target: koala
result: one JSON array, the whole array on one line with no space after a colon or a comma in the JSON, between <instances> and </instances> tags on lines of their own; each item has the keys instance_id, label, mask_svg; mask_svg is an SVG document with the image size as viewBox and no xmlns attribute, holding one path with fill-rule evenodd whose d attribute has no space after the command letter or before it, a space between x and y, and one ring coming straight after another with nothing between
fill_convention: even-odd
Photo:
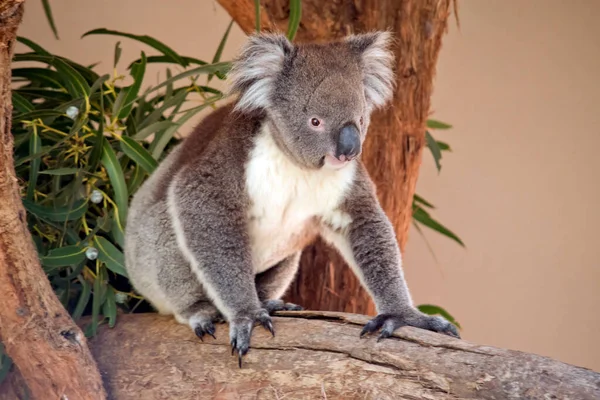
<instances>
[{"instance_id":1,"label":"koala","mask_svg":"<svg viewBox=\"0 0 600 400\"><path fill-rule=\"evenodd\" d=\"M235 100L210 113L190 135L174 148L133 197L127 223L125 243L126 268L134 288L148 300L159 313L173 315L179 323L189 325L199 338L215 333L214 323L225 319L229 324L232 353L237 352L240 368L243 356L249 351L252 328L258 323L275 335L271 315L274 311L302 309L280 300L297 273L301 251L319 236L338 250L374 300L378 315L366 324L360 336L380 331L380 338L389 337L400 326L412 326L459 337L456 327L442 317L423 314L414 306L403 275L400 252L393 228L378 202L374 186L360 158L372 111L386 105L392 96L394 87L393 56L389 49L391 38L388 32L374 32L348 36L341 40L324 44L293 44L282 34L256 34L251 36L234 62L228 78Z\"/></svg>"}]
</instances>

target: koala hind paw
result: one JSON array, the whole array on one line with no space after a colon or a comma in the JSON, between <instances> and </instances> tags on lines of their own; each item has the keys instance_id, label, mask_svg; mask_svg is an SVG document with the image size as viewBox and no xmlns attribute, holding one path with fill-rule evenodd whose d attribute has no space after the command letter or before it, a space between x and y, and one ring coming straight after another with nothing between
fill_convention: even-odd
<instances>
[{"instance_id":1,"label":"koala hind paw","mask_svg":"<svg viewBox=\"0 0 600 400\"><path fill-rule=\"evenodd\" d=\"M448 335L456 338L460 338L457 328L451 323L441 316L430 316L419 312L412 315L392 314L379 314L365 325L360 335L362 337L368 333L372 333L382 329L377 341L391 336L395 330L403 326L411 326L436 332Z\"/></svg>"},{"instance_id":2,"label":"koala hind paw","mask_svg":"<svg viewBox=\"0 0 600 400\"><path fill-rule=\"evenodd\" d=\"M303 310L303 307L292 303L286 303L282 300L276 299L278 300L267 300L262 302L263 308L267 310L271 314L277 311L299 311Z\"/></svg>"},{"instance_id":3,"label":"koala hind paw","mask_svg":"<svg viewBox=\"0 0 600 400\"><path fill-rule=\"evenodd\" d=\"M238 363L240 369L242 366L242 358L249 351L251 334L255 323L259 323L275 337L275 333L271 318L267 310L265 309L260 309L250 313L246 313L235 318L230 323L230 340L232 355L234 355L237 351L238 357Z\"/></svg>"}]
</instances>

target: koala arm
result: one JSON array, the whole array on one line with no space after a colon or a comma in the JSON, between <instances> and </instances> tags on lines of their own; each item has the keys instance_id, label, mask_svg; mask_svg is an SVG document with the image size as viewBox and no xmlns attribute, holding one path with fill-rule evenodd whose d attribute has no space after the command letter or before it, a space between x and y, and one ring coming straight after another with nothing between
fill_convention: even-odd
<instances>
[{"instance_id":1,"label":"koala arm","mask_svg":"<svg viewBox=\"0 0 600 400\"><path fill-rule=\"evenodd\" d=\"M358 176L349 192L349 196L339 210L343 214L336 219L338 227L325 220L322 230L322 237L336 248L358 277L373 299L379 315L365 326L363 333L372 332L383 327L381 335L388 338L397 327L408 325L444 333L454 336L458 336L456 328L443 318L425 315L415 308L402 271L401 254L392 225L382 209L376 197L374 187L367 174L362 167L357 172ZM339 226L339 221L346 221L346 226Z\"/></svg>"}]
</instances>

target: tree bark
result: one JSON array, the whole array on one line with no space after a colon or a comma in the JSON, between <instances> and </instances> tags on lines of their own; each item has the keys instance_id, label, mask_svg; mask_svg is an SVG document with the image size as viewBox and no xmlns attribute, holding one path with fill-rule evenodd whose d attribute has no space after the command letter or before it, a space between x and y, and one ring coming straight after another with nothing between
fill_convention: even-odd
<instances>
[{"instance_id":1,"label":"tree bark","mask_svg":"<svg viewBox=\"0 0 600 400\"><path fill-rule=\"evenodd\" d=\"M2 0L0 4L0 290L2 301L0 309L0 338L8 354L17 366L34 398L39 399L104 399L105 395L99 372L87 346L85 337L56 297L40 265L39 260L26 224L25 212L21 200L13 160L13 140L11 132L11 61L17 28L23 15L23 0Z\"/></svg>"},{"instance_id":2,"label":"tree bark","mask_svg":"<svg viewBox=\"0 0 600 400\"><path fill-rule=\"evenodd\" d=\"M104 377L110 398L117 400L190 399L448 399L600 399L600 373L532 354L478 345L416 328L404 327L397 331L392 338L377 342L375 337L359 339L360 328L368 320L367 316L330 312L280 313L295 318L275 317L274 323L277 333L274 338L262 328L256 328L253 334L252 345L241 370L237 367L237 358L231 356L226 324L218 324L215 339L208 338L201 342L187 326L177 324L173 318L152 314L122 315L114 328L101 327L98 336L90 340L90 346ZM0 393L12 394L11 399L18 399L18 377L14 376L0 388Z\"/></svg>"},{"instance_id":3,"label":"tree bark","mask_svg":"<svg viewBox=\"0 0 600 400\"><path fill-rule=\"evenodd\" d=\"M301 22L296 38L297 42L321 42L342 37L348 34L377 30L391 30L397 39L395 45L397 86L391 106L373 115L362 158L378 189L378 196L383 208L394 226L401 250L404 251L412 216L412 203L425 140L426 121L429 110L435 67L453 0L341 0L337 1L303 0ZM321 241L304 251L299 274L288 296L288 300L312 309L337 310L371 315L376 311L370 297L337 253L327 248ZM285 0L261 0L261 19L264 30L286 32L289 13L289 2ZM245 32L250 33L255 29L253 0L218 0Z\"/></svg>"}]
</instances>

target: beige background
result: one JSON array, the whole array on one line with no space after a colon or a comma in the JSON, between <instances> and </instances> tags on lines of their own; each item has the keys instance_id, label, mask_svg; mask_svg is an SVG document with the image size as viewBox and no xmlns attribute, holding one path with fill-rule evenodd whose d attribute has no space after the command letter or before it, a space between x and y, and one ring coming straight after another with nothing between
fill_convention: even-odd
<instances>
[{"instance_id":1,"label":"beige background","mask_svg":"<svg viewBox=\"0 0 600 400\"><path fill-rule=\"evenodd\" d=\"M413 229L405 258L406 276L417 303L442 304L462 322L466 340L543 354L600 371L600 243L598 239L600 187L598 152L600 148L600 23L600 1L532 0L461 0L460 5L461 30L453 19L442 49L433 99L434 116L455 126L451 131L437 133L438 138L450 143L454 151L444 156L442 173L438 176L429 153L425 154L417 191L438 206L435 216L461 236L467 244L466 250L432 232L426 234L438 260L436 264L423 239ZM99 71L110 72L114 45L116 37L79 37L91 28L103 27L154 36L186 55L210 60L230 17L212 0L112 0L96 1L52 0L52 4L62 40L54 40L43 16L41 3L29 0L21 34L42 44L49 50L84 63L102 61ZM230 59L244 40L244 35L234 26L223 59ZM124 49L122 65L139 55L140 47L128 39L122 39Z\"/></svg>"}]
</instances>

